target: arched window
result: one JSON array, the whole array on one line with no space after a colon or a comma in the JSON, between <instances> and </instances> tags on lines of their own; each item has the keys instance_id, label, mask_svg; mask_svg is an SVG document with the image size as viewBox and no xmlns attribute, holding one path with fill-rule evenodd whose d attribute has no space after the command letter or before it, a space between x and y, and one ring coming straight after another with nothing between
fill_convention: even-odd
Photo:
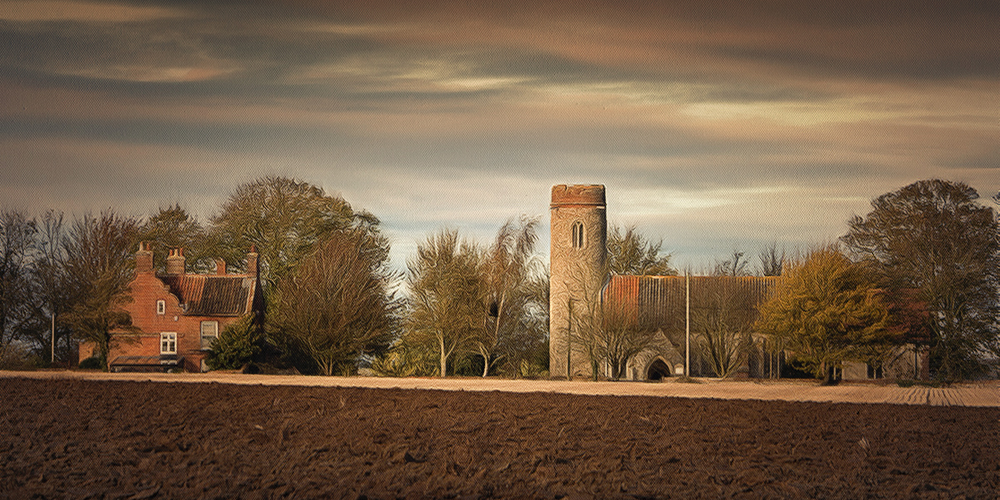
<instances>
[{"instance_id":1,"label":"arched window","mask_svg":"<svg viewBox=\"0 0 1000 500\"><path fill-rule=\"evenodd\" d=\"M578 221L573 224L572 229L572 248L583 248L585 243L584 227L581 222Z\"/></svg>"}]
</instances>

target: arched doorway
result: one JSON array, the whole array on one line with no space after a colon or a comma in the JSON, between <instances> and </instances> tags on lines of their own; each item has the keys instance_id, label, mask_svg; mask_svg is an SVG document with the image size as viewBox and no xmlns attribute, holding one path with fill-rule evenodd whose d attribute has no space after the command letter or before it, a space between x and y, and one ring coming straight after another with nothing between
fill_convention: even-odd
<instances>
[{"instance_id":1,"label":"arched doorway","mask_svg":"<svg viewBox=\"0 0 1000 500\"><path fill-rule=\"evenodd\" d=\"M672 374L670 368L662 359L658 358L651 363L647 369L647 375L646 379L652 381L658 381L668 377Z\"/></svg>"}]
</instances>

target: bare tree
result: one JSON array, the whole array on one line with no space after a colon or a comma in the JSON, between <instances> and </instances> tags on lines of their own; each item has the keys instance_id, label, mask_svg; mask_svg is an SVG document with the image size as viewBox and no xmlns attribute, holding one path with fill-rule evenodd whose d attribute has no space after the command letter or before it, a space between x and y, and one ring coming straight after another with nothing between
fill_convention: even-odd
<instances>
[{"instance_id":1,"label":"bare tree","mask_svg":"<svg viewBox=\"0 0 1000 500\"><path fill-rule=\"evenodd\" d=\"M131 330L131 320L129 315L122 307L131 300L129 285L134 269L134 246L139 225L137 219L120 216L108 209L96 217L88 214L74 221L65 243L67 282L73 297L74 305L67 315L67 322L79 337L94 343L98 351L98 358L103 366L107 366L113 330Z\"/></svg>"},{"instance_id":2,"label":"bare tree","mask_svg":"<svg viewBox=\"0 0 1000 500\"><path fill-rule=\"evenodd\" d=\"M628 362L641 352L657 345L658 341L656 328L641 322L638 310L618 297L603 296L603 281L596 282L583 276L575 276L583 293L581 298L571 303L571 320L573 324L570 337L570 343L579 346L587 356L591 364L591 376L596 381L605 365L609 370L611 379L619 380L625 375ZM601 275L608 276L608 270L606 266Z\"/></svg>"},{"instance_id":3,"label":"bare tree","mask_svg":"<svg viewBox=\"0 0 1000 500\"><path fill-rule=\"evenodd\" d=\"M746 362L752 345L751 331L755 317L755 298L737 280L754 278L717 277L713 279L699 279L693 285L691 295L691 321L693 329L704 356L718 377L727 378Z\"/></svg>"},{"instance_id":4,"label":"bare tree","mask_svg":"<svg viewBox=\"0 0 1000 500\"><path fill-rule=\"evenodd\" d=\"M449 359L456 353L468 349L475 340L477 331L483 323L486 312L482 308L484 288L479 271L480 251L474 244L462 242L455 230L444 230L432 236L418 246L416 256L409 260L406 280L409 288L409 314L403 339L411 343L433 345L439 359L439 375L445 378Z\"/></svg>"},{"instance_id":5,"label":"bare tree","mask_svg":"<svg viewBox=\"0 0 1000 500\"><path fill-rule=\"evenodd\" d=\"M1000 333L996 320L1000 307L1000 278L997 271L1000 261L1000 225L992 210L977 203L978 192L964 183L934 179L919 181L872 200L872 211L865 217L856 216L849 221L850 231L842 238L857 259L867 261L883 275L893 289L919 289L923 300L928 306L931 335L928 343L933 366L944 379L953 380L981 375L990 369L993 357L983 356L984 353L1000 354Z\"/></svg>"},{"instance_id":6,"label":"bare tree","mask_svg":"<svg viewBox=\"0 0 1000 500\"><path fill-rule=\"evenodd\" d=\"M303 350L324 375L353 372L361 356L381 354L386 351L396 336L398 319L402 303L393 292L398 277L387 268L387 259L378 244L364 231L348 230L333 233L287 277L279 283L271 327L292 339L297 347Z\"/></svg>"},{"instance_id":7,"label":"bare tree","mask_svg":"<svg viewBox=\"0 0 1000 500\"><path fill-rule=\"evenodd\" d=\"M776 242L772 242L758 253L760 276L781 276L786 258L786 253L784 249L779 250Z\"/></svg>"},{"instance_id":8,"label":"bare tree","mask_svg":"<svg viewBox=\"0 0 1000 500\"><path fill-rule=\"evenodd\" d=\"M607 239L608 258L609 264L608 271L615 275L643 275L666 276L677 275L677 271L670 264L671 255L662 253L662 240L654 243L638 232L634 225L623 228L615 225L610 228Z\"/></svg>"},{"instance_id":9,"label":"bare tree","mask_svg":"<svg viewBox=\"0 0 1000 500\"><path fill-rule=\"evenodd\" d=\"M734 249L730 258L716 262L713 272L713 274L720 276L746 276L750 274L748 267L748 262L745 258L745 253Z\"/></svg>"},{"instance_id":10,"label":"bare tree","mask_svg":"<svg viewBox=\"0 0 1000 500\"><path fill-rule=\"evenodd\" d=\"M535 254L537 219L522 217L517 223L511 218L499 230L493 244L483 254L479 266L485 291L482 295L485 301L484 309L488 312L475 340L477 352L484 359L483 377L487 376L492 364L510 357L515 364L520 362L521 354L537 345L543 332L532 320L532 308L539 298L533 293L532 285L539 273L539 266Z\"/></svg>"},{"instance_id":11,"label":"bare tree","mask_svg":"<svg viewBox=\"0 0 1000 500\"><path fill-rule=\"evenodd\" d=\"M31 261L34 239L37 229L35 221L26 217L23 213L13 210L4 210L0 215L0 360L5 360L12 345L21 335L27 321L31 318L33 295L33 283L31 277Z\"/></svg>"},{"instance_id":12,"label":"bare tree","mask_svg":"<svg viewBox=\"0 0 1000 500\"><path fill-rule=\"evenodd\" d=\"M36 336L35 342L40 350L49 351L49 356L52 361L57 357L68 360L70 356L71 344L70 330L65 326L62 315L71 309L73 305L66 267L66 232L64 226L64 215L60 212L49 210L42 217L36 241L36 256L33 268L33 279L36 285L38 295L41 300L37 302L36 319L37 327L33 329ZM63 340L58 357L56 346L58 338Z\"/></svg>"}]
</instances>

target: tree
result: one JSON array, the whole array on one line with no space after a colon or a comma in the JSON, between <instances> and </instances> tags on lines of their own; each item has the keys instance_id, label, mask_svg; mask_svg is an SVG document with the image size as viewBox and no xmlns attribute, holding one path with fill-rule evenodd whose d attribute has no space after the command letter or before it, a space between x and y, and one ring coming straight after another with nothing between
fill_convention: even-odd
<instances>
[{"instance_id":1,"label":"tree","mask_svg":"<svg viewBox=\"0 0 1000 500\"><path fill-rule=\"evenodd\" d=\"M658 342L657 329L651 325L642 323L636 306L614 296L602 296L603 281L592 281L581 275L572 277L580 284L581 295L579 300L571 302L570 314L573 325L570 337L571 344L580 346L590 361L592 378L597 381L604 365L610 370L610 379L619 380L625 375L628 362L642 351L655 347ZM601 275L608 276L608 267L602 269Z\"/></svg>"},{"instance_id":2,"label":"tree","mask_svg":"<svg viewBox=\"0 0 1000 500\"><path fill-rule=\"evenodd\" d=\"M745 253L734 249L730 258L725 260L717 261L712 274L719 276L748 276L750 273L748 269L748 262L744 257Z\"/></svg>"},{"instance_id":3,"label":"tree","mask_svg":"<svg viewBox=\"0 0 1000 500\"><path fill-rule=\"evenodd\" d=\"M761 276L781 276L786 258L786 253L784 249L778 250L777 243L772 242L758 253L758 257L760 265L759 271Z\"/></svg>"},{"instance_id":4,"label":"tree","mask_svg":"<svg viewBox=\"0 0 1000 500\"><path fill-rule=\"evenodd\" d=\"M32 314L32 304L34 300L33 282L31 278L31 262L34 239L37 229L35 221L26 217L22 212L11 210L3 210L0 214L0 360L5 360L12 345L21 335Z\"/></svg>"},{"instance_id":5,"label":"tree","mask_svg":"<svg viewBox=\"0 0 1000 500\"><path fill-rule=\"evenodd\" d=\"M870 347L895 342L889 310L882 297L883 293L871 271L862 265L853 263L837 249L828 247L811 252L804 261L790 265L774 296L759 307L758 331L771 337L776 344L785 346L805 368L826 381L830 380L831 370L845 361L862 361Z\"/></svg>"},{"instance_id":6,"label":"tree","mask_svg":"<svg viewBox=\"0 0 1000 500\"><path fill-rule=\"evenodd\" d=\"M931 333L929 343L932 366L947 381L982 375L991 367L984 353L1000 354L997 323L1000 252L1000 231L992 210L977 203L978 192L964 183L933 179L920 181L881 196L872 201L872 211L864 217L856 216L849 221L849 232L841 238L856 258L867 262L880 271L893 290L920 289L920 297L927 305Z\"/></svg>"},{"instance_id":7,"label":"tree","mask_svg":"<svg viewBox=\"0 0 1000 500\"><path fill-rule=\"evenodd\" d=\"M41 352L48 352L51 361L55 362L57 340L63 340L58 357L67 361L70 357L72 346L71 332L61 316L73 307L66 267L66 232L64 226L64 215L60 212L48 210L41 219L35 243L35 259L32 268L32 275L38 299L35 303L34 326L29 330L36 348Z\"/></svg>"},{"instance_id":8,"label":"tree","mask_svg":"<svg viewBox=\"0 0 1000 500\"><path fill-rule=\"evenodd\" d=\"M96 217L88 214L74 221L65 243L67 283L73 298L74 305L67 315L67 322L80 338L94 343L102 366L107 366L113 330L131 330L131 317L122 307L131 300L129 286L134 270L134 250L139 224L137 219L118 215L108 209Z\"/></svg>"},{"instance_id":9,"label":"tree","mask_svg":"<svg viewBox=\"0 0 1000 500\"><path fill-rule=\"evenodd\" d=\"M388 242L378 231L378 218L365 211L356 212L342 197L327 195L322 188L299 180L273 176L259 179L239 186L222 207L221 213L211 219L210 235L211 253L235 264L241 262L248 249L255 245L260 257L259 265L261 279L267 293L303 259L312 253L316 244L338 231L356 229L367 232L378 241L383 252L388 254Z\"/></svg>"},{"instance_id":10,"label":"tree","mask_svg":"<svg viewBox=\"0 0 1000 500\"><path fill-rule=\"evenodd\" d=\"M456 230L443 230L418 245L416 256L408 261L406 280L409 290L409 315L406 323L405 340L411 343L433 345L439 361L439 376L446 377L448 361L451 356L468 348L483 323L486 312L481 307L484 288L479 271L480 250L474 245L460 240Z\"/></svg>"},{"instance_id":11,"label":"tree","mask_svg":"<svg viewBox=\"0 0 1000 500\"><path fill-rule=\"evenodd\" d=\"M212 344L206 360L207 365L213 370L230 370L239 369L258 358L263 350L264 337L259 325L255 323L253 314L245 316L238 321L227 325Z\"/></svg>"},{"instance_id":12,"label":"tree","mask_svg":"<svg viewBox=\"0 0 1000 500\"><path fill-rule=\"evenodd\" d=\"M322 374L349 373L355 369L361 356L377 355L385 352L396 337L397 322L402 304L393 291L398 277L388 267L388 259L379 242L368 233L355 229L335 231L321 241L314 252L300 263L291 274L278 284L271 328L285 335L315 363Z\"/></svg>"},{"instance_id":13,"label":"tree","mask_svg":"<svg viewBox=\"0 0 1000 500\"><path fill-rule=\"evenodd\" d=\"M670 264L670 254L662 254L662 240L655 243L647 239L632 226L623 229L616 225L611 227L607 237L608 259L608 271L615 275L642 275L665 276L677 275L677 271Z\"/></svg>"},{"instance_id":14,"label":"tree","mask_svg":"<svg viewBox=\"0 0 1000 500\"><path fill-rule=\"evenodd\" d=\"M210 269L213 263L205 259L206 232L200 223L177 204L164 208L160 208L157 214L149 218L139 230L139 240L151 243L154 260L154 269L163 272L166 266L166 257L168 250L176 248L185 248L186 264L200 271L206 271Z\"/></svg>"},{"instance_id":15,"label":"tree","mask_svg":"<svg viewBox=\"0 0 1000 500\"><path fill-rule=\"evenodd\" d=\"M751 333L755 317L754 296L734 278L726 277L715 277L711 279L700 279L693 283L691 294L691 325L704 356L718 377L728 378L747 360L752 342Z\"/></svg>"},{"instance_id":16,"label":"tree","mask_svg":"<svg viewBox=\"0 0 1000 500\"><path fill-rule=\"evenodd\" d=\"M540 298L532 287L541 274L534 253L538 220L522 217L516 225L513 219L509 220L499 229L493 244L485 252L479 266L482 276L484 307L487 313L475 341L477 351L484 361L483 376L487 376L493 363L508 359L517 367L525 353L537 346L544 334L538 322L533 321L533 315L538 312Z\"/></svg>"}]
</instances>

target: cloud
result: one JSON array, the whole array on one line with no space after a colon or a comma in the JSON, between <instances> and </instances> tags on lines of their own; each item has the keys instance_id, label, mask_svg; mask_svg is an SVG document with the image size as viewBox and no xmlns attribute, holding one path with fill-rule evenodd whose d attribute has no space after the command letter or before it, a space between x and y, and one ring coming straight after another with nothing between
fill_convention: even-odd
<instances>
[{"instance_id":1,"label":"cloud","mask_svg":"<svg viewBox=\"0 0 1000 500\"><path fill-rule=\"evenodd\" d=\"M0 11L0 20L20 22L37 22L70 21L94 23L147 21L155 19L173 18L187 16L185 12L165 6L137 6L114 2L96 2L61 0L5 0L4 9Z\"/></svg>"},{"instance_id":2,"label":"cloud","mask_svg":"<svg viewBox=\"0 0 1000 500\"><path fill-rule=\"evenodd\" d=\"M611 217L634 222L686 259L696 260L773 240L795 246L838 236L848 215L867 210L867 200L920 178L943 177L966 181L986 194L998 191L995 99L1000 90L996 7L980 2L843 2L561 1L468 3L449 0L409 3L383 1L189 2L16 2L0 15L0 139L0 193L8 203L78 210L116 204L139 215L176 200L206 219L235 185L265 174L296 176L321 185L379 216L394 241L394 262L402 263L418 241L441 226L457 227L474 238L488 239L506 218L524 212L547 217L549 186L558 183L606 183Z\"/></svg>"}]
</instances>

